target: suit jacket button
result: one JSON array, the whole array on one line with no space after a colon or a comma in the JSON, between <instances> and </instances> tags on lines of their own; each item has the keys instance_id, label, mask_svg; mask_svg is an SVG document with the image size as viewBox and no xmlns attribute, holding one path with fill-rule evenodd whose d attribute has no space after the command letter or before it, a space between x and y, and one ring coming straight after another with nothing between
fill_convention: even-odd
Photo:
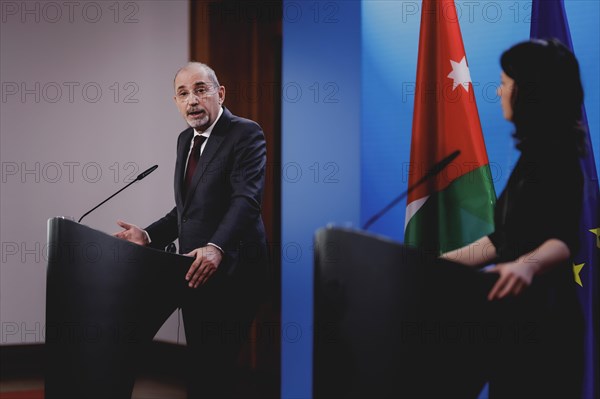
<instances>
[{"instance_id":1,"label":"suit jacket button","mask_svg":"<svg viewBox=\"0 0 600 399\"><path fill-rule=\"evenodd\" d=\"M187 218L183 218L182 221L183 223L187 222Z\"/></svg>"}]
</instances>

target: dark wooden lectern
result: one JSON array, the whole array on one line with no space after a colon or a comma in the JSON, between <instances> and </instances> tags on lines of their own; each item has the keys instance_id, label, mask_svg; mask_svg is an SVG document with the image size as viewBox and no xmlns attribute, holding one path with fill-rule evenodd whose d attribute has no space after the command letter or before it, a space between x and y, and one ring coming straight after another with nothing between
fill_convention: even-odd
<instances>
[{"instance_id":1,"label":"dark wooden lectern","mask_svg":"<svg viewBox=\"0 0 600 399\"><path fill-rule=\"evenodd\" d=\"M46 323L46 366L45 394L48 399L81 398L130 398L134 382L136 357L145 344L149 343L163 323L179 305L181 296L187 287L184 277L193 259L136 245L63 218L53 218L48 221L48 240L49 254L47 276Z\"/></svg>"},{"instance_id":2,"label":"dark wooden lectern","mask_svg":"<svg viewBox=\"0 0 600 399\"><path fill-rule=\"evenodd\" d=\"M476 373L481 364L478 359L498 327L487 315L488 302L486 297L498 275L481 273L461 265L437 259L436 254L428 254L370 234L345 229L330 228L317 231L315 240L314 313L315 322L313 381L314 398L425 398L476 397L479 388L463 383Z\"/></svg>"}]
</instances>

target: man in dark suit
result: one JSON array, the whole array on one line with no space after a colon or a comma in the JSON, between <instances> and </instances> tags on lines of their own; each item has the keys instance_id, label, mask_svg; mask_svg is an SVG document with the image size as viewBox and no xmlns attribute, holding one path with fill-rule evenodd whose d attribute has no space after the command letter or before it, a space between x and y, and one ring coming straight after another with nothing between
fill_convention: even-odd
<instances>
[{"instance_id":1,"label":"man in dark suit","mask_svg":"<svg viewBox=\"0 0 600 399\"><path fill-rule=\"evenodd\" d=\"M175 77L175 103L190 127L181 133L178 138L174 185L176 206L165 216L143 230L136 226L122 221L116 222L124 229L115 236L143 245L161 248L179 238L179 252L196 258L185 276L189 287L182 302L186 339L190 351L188 375L190 397L219 397L232 395L232 366L245 339L256 310L266 271L267 250L264 227L261 217L261 206L266 164L266 146L262 129L255 122L235 116L222 105L225 99L225 87L220 85L213 70L205 64L190 63L179 70Z\"/></svg>"}]
</instances>

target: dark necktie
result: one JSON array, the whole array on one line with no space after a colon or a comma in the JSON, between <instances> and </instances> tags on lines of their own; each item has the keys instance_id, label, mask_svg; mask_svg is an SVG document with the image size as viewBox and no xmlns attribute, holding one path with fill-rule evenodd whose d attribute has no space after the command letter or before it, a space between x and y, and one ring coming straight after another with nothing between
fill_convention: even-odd
<instances>
[{"instance_id":1,"label":"dark necktie","mask_svg":"<svg viewBox=\"0 0 600 399\"><path fill-rule=\"evenodd\" d=\"M184 190L183 194L186 195L190 187L193 177L195 171L200 157L200 150L203 143L206 139L206 137L201 135L196 135L194 138L192 149L188 159L185 176L184 183Z\"/></svg>"}]
</instances>

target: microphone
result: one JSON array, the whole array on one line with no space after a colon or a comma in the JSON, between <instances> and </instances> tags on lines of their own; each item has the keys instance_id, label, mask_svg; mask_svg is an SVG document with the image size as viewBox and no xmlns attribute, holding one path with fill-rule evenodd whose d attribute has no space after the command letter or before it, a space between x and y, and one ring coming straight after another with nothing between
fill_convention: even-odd
<instances>
[{"instance_id":1,"label":"microphone","mask_svg":"<svg viewBox=\"0 0 600 399\"><path fill-rule=\"evenodd\" d=\"M446 157L437 163L420 179L392 201L385 207L373 216L363 225L363 229L367 230L371 225L408 195L411 192L426 181L438 174L450 164L455 159L459 156L461 150L456 150Z\"/></svg>"},{"instance_id":2,"label":"microphone","mask_svg":"<svg viewBox=\"0 0 600 399\"><path fill-rule=\"evenodd\" d=\"M78 221L79 224L83 218L99 207L125 189L134 183L143 179L151 173L158 168L158 165L154 165L143 172L137 176L137 178L115 193L96 206L92 209L85 213Z\"/></svg>"}]
</instances>

